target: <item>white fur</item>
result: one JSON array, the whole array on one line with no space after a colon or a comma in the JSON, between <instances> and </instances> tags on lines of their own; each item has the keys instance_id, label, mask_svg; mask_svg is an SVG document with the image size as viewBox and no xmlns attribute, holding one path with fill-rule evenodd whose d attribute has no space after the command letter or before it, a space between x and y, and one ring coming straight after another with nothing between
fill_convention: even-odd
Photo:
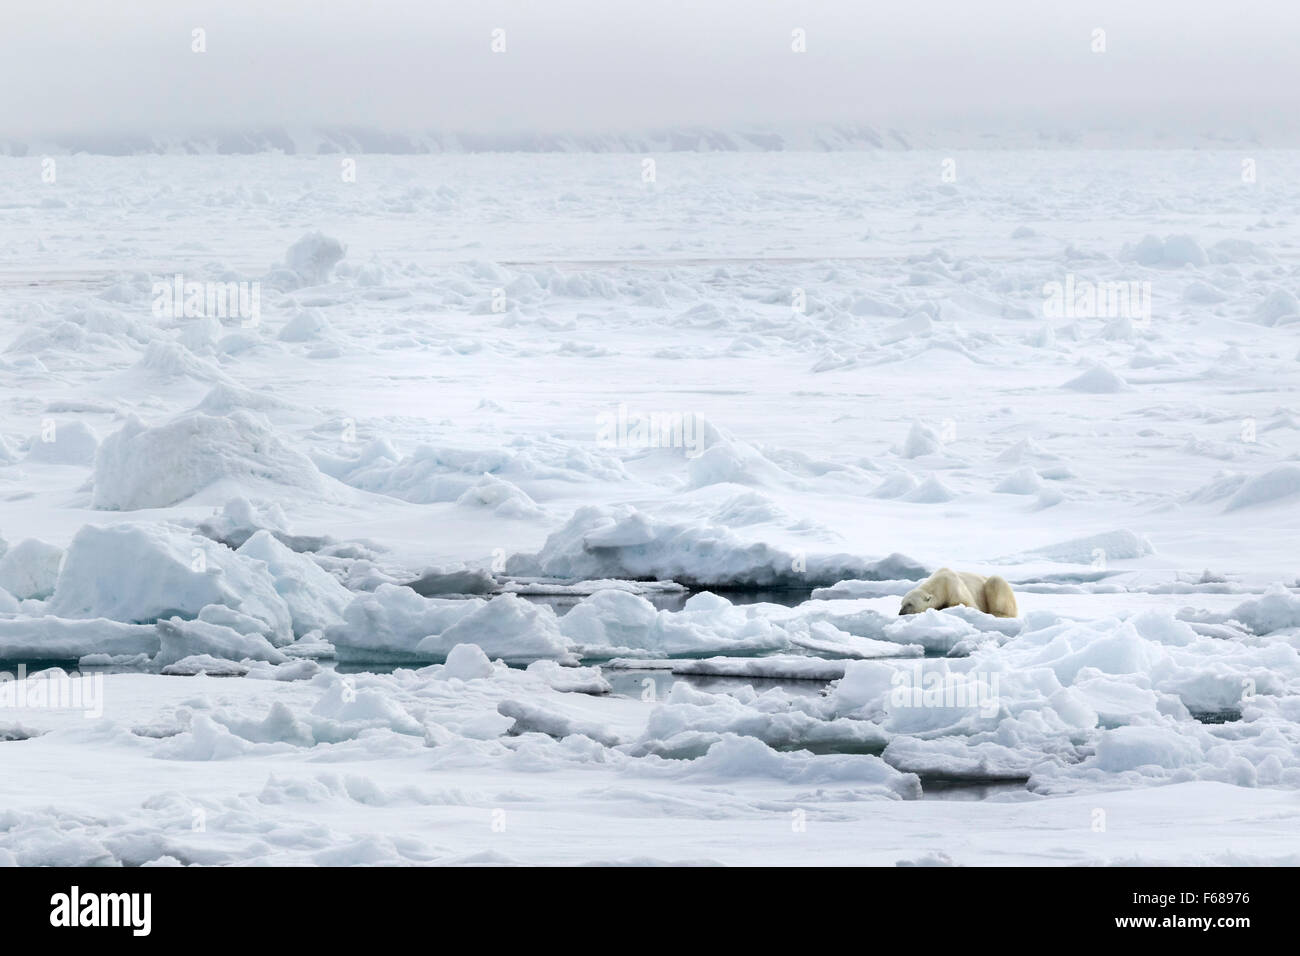
<instances>
[{"instance_id":1,"label":"white fur","mask_svg":"<svg viewBox=\"0 0 1300 956\"><path fill-rule=\"evenodd\" d=\"M927 579L903 597L900 607L900 615L919 613L929 609L940 609L960 605L970 606L998 617L1017 617L1018 609L1014 594L1008 582L998 575L988 577L968 572L955 572L948 568L940 568Z\"/></svg>"}]
</instances>

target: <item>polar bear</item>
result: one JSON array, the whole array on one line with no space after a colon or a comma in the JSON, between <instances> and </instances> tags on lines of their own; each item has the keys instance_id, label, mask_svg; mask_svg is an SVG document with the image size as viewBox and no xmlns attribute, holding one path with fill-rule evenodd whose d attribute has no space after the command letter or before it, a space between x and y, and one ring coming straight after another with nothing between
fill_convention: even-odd
<instances>
[{"instance_id":1,"label":"polar bear","mask_svg":"<svg viewBox=\"0 0 1300 956\"><path fill-rule=\"evenodd\" d=\"M937 570L925 581L903 596L899 612L900 615L919 613L929 609L941 609L958 605L966 605L999 617L1016 617L1018 613L1017 603L1010 585L1004 578L995 575L987 577L969 572L955 572L945 567Z\"/></svg>"}]
</instances>

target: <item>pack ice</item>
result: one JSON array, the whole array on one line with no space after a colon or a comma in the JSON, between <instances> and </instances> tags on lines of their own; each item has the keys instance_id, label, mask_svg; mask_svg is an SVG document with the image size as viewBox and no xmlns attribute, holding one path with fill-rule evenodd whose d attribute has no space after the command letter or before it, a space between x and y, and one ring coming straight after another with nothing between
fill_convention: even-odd
<instances>
[{"instance_id":1,"label":"pack ice","mask_svg":"<svg viewBox=\"0 0 1300 956\"><path fill-rule=\"evenodd\" d=\"M0 863L35 865L674 863L1300 863L1300 566L1300 431L1296 231L1300 153L1258 149L1259 182L1233 181L1240 159L1231 150L1084 152L966 151L957 183L940 182L938 152L670 153L647 184L633 154L366 155L364 176L344 185L328 155L61 157L57 184L41 183L33 157L1 157L0 284ZM959 607L898 617L899 598L940 565L1008 577L1022 609L1014 620ZM158 303L177 275L200 291L195 309Z\"/></svg>"}]
</instances>

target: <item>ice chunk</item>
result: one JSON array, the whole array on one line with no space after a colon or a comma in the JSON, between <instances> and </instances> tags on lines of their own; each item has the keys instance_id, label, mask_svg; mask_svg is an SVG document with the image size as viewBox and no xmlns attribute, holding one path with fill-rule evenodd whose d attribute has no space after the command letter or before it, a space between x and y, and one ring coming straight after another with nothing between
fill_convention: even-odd
<instances>
[{"instance_id":1,"label":"ice chunk","mask_svg":"<svg viewBox=\"0 0 1300 956\"><path fill-rule=\"evenodd\" d=\"M791 643L821 653L831 654L840 657L860 659L874 659L898 657L918 657L923 655L925 648L921 643L896 642L892 639L880 640L857 635L844 631L827 621L811 621L807 635L792 628L790 636Z\"/></svg>"},{"instance_id":2,"label":"ice chunk","mask_svg":"<svg viewBox=\"0 0 1300 956\"><path fill-rule=\"evenodd\" d=\"M919 799L921 792L920 779L914 775L899 772L873 754L815 754L804 751L781 753L756 738L726 734L701 757L686 764L679 773L693 778L726 780L751 777L768 777L799 785L839 783L850 783L872 787L866 792L890 799Z\"/></svg>"},{"instance_id":3,"label":"ice chunk","mask_svg":"<svg viewBox=\"0 0 1300 956\"><path fill-rule=\"evenodd\" d=\"M672 580L692 586L776 586L807 587L832 584L850 578L879 579L922 578L926 569L899 553L874 561L847 554L812 554L805 557L763 543L742 541L732 530L714 525L657 520L628 506L614 506L589 506L578 509L565 526L550 535L537 555L513 555L506 563L507 574L554 577L564 579L620 578Z\"/></svg>"},{"instance_id":4,"label":"ice chunk","mask_svg":"<svg viewBox=\"0 0 1300 956\"><path fill-rule=\"evenodd\" d=\"M555 661L543 659L532 662L526 670L530 676L539 678L552 689L564 693L578 693L592 695L608 694L612 689L611 685L603 676L600 667L565 666Z\"/></svg>"},{"instance_id":5,"label":"ice chunk","mask_svg":"<svg viewBox=\"0 0 1300 956\"><path fill-rule=\"evenodd\" d=\"M634 751L639 754L652 753L664 756L686 755L708 741L735 734L758 739L770 746L785 749L802 748L861 753L882 750L888 737L875 725L865 721L837 718L828 720L798 708L782 691L774 691L745 700L728 694L715 694L696 689L684 682L677 682L661 703L652 710Z\"/></svg>"},{"instance_id":6,"label":"ice chunk","mask_svg":"<svg viewBox=\"0 0 1300 956\"><path fill-rule=\"evenodd\" d=\"M160 648L154 663L161 666L173 664L193 655L203 655L225 660L241 661L246 659L266 661L270 663L283 663L288 659L261 635L241 633L228 627L198 620L186 621L179 618L158 621L156 625L160 640Z\"/></svg>"},{"instance_id":7,"label":"ice chunk","mask_svg":"<svg viewBox=\"0 0 1300 956\"><path fill-rule=\"evenodd\" d=\"M828 681L842 678L846 662L842 660L829 660L816 657L779 654L765 657L712 657L700 659L655 659L615 658L608 662L608 667L618 669L667 670L674 674L758 679Z\"/></svg>"},{"instance_id":8,"label":"ice chunk","mask_svg":"<svg viewBox=\"0 0 1300 956\"><path fill-rule=\"evenodd\" d=\"M1103 732L1096 746L1095 764L1101 769L1114 773L1150 767L1174 769L1200 762L1203 758L1202 746L1193 738L1182 734L1168 726L1125 726Z\"/></svg>"},{"instance_id":9,"label":"ice chunk","mask_svg":"<svg viewBox=\"0 0 1300 956\"><path fill-rule=\"evenodd\" d=\"M426 571L416 579L405 585L424 597L458 594L488 594L497 590L498 584L493 574L481 569L465 569L450 571L432 569Z\"/></svg>"},{"instance_id":10,"label":"ice chunk","mask_svg":"<svg viewBox=\"0 0 1300 956\"><path fill-rule=\"evenodd\" d=\"M881 756L883 760L900 771L915 773L927 777L974 782L1021 781L1029 779L1034 763L1045 758L991 741L971 742L963 737L930 739L900 736L891 739Z\"/></svg>"},{"instance_id":11,"label":"ice chunk","mask_svg":"<svg viewBox=\"0 0 1300 956\"><path fill-rule=\"evenodd\" d=\"M209 540L166 524L124 524L105 527L84 526L71 542L48 608L56 616L78 618L102 617L124 622L145 623L172 616L195 617L206 605L221 604L257 619L273 643L285 644L293 637L290 610L275 589L274 581L265 564L241 556Z\"/></svg>"},{"instance_id":12,"label":"ice chunk","mask_svg":"<svg viewBox=\"0 0 1300 956\"><path fill-rule=\"evenodd\" d=\"M207 654L195 654L167 664L160 669L160 673L169 676L196 676L202 674L217 677L242 677L249 673L250 667L237 661L212 656Z\"/></svg>"},{"instance_id":13,"label":"ice chunk","mask_svg":"<svg viewBox=\"0 0 1300 956\"><path fill-rule=\"evenodd\" d=\"M680 612L657 611L644 597L622 591L604 590L586 598L560 620L560 630L581 647L584 657L607 657L620 655L671 656L679 655L700 656L719 652L735 654L754 653L786 647L789 642L786 632L767 620L712 594L698 594L689 599Z\"/></svg>"},{"instance_id":14,"label":"ice chunk","mask_svg":"<svg viewBox=\"0 0 1300 956\"><path fill-rule=\"evenodd\" d=\"M942 610L929 609L921 613L902 616L886 625L883 636L888 640L903 645L919 645L928 650L946 652L962 642L982 639L981 630L961 617Z\"/></svg>"},{"instance_id":15,"label":"ice chunk","mask_svg":"<svg viewBox=\"0 0 1300 956\"><path fill-rule=\"evenodd\" d=\"M1300 627L1300 596L1279 585L1272 588L1261 597L1249 599L1227 613L1227 619L1238 621L1255 633L1261 635L1288 628Z\"/></svg>"},{"instance_id":16,"label":"ice chunk","mask_svg":"<svg viewBox=\"0 0 1300 956\"><path fill-rule=\"evenodd\" d=\"M405 587L382 585L372 594L358 596L344 612L344 623L327 628L324 635L335 647L340 661L442 663L457 643L477 644L486 654L512 662L528 662L540 658L574 660L569 639L561 633L553 611L547 606L531 604L513 595L503 594L491 600L426 598Z\"/></svg>"},{"instance_id":17,"label":"ice chunk","mask_svg":"<svg viewBox=\"0 0 1300 956\"><path fill-rule=\"evenodd\" d=\"M298 275L305 285L318 285L329 281L336 265L346 256L346 247L338 240L317 231L303 236L287 249L285 263L289 269Z\"/></svg>"},{"instance_id":18,"label":"ice chunk","mask_svg":"<svg viewBox=\"0 0 1300 956\"><path fill-rule=\"evenodd\" d=\"M287 321L278 334L279 340L289 342L302 342L316 340L328 334L333 328L319 309L310 308L298 311Z\"/></svg>"},{"instance_id":19,"label":"ice chunk","mask_svg":"<svg viewBox=\"0 0 1300 956\"><path fill-rule=\"evenodd\" d=\"M7 550L0 553L0 587L18 599L46 599L53 593L63 557L63 550L54 545L35 539L25 539Z\"/></svg>"},{"instance_id":20,"label":"ice chunk","mask_svg":"<svg viewBox=\"0 0 1300 956\"><path fill-rule=\"evenodd\" d=\"M252 535L235 553L247 558L264 562L274 581L274 587L289 608L295 635L300 637L312 630L319 630L342 622L344 612L355 596L308 556L294 551L284 545L270 531L262 530Z\"/></svg>"},{"instance_id":21,"label":"ice chunk","mask_svg":"<svg viewBox=\"0 0 1300 956\"><path fill-rule=\"evenodd\" d=\"M445 679L452 678L467 680L490 678L495 675L495 666L477 644L457 644L447 653L445 663L438 676Z\"/></svg>"},{"instance_id":22,"label":"ice chunk","mask_svg":"<svg viewBox=\"0 0 1300 956\"><path fill-rule=\"evenodd\" d=\"M153 626L127 624L104 619L74 620L50 616L31 618L0 619L0 660L75 660L87 655L100 654L115 656L155 655L159 646L159 636Z\"/></svg>"},{"instance_id":23,"label":"ice chunk","mask_svg":"<svg viewBox=\"0 0 1300 956\"><path fill-rule=\"evenodd\" d=\"M511 594L502 594L479 606L439 634L432 634L418 641L413 652L424 660L444 660L456 645L463 642L473 642L485 652L510 662L523 662L541 658L575 660L568 639L561 633L554 613L548 606L532 604Z\"/></svg>"},{"instance_id":24,"label":"ice chunk","mask_svg":"<svg viewBox=\"0 0 1300 956\"><path fill-rule=\"evenodd\" d=\"M557 738L562 738L577 735L588 737L607 747L619 745L619 737L595 723L573 719L541 704L520 700L504 700L497 705L498 713L513 720L511 732L515 734L530 733L540 733Z\"/></svg>"}]
</instances>

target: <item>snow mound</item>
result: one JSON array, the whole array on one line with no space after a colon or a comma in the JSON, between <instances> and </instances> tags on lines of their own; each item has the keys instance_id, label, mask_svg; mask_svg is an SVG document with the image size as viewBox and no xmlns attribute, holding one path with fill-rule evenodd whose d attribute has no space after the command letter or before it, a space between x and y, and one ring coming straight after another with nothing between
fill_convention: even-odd
<instances>
[{"instance_id":1,"label":"snow mound","mask_svg":"<svg viewBox=\"0 0 1300 956\"><path fill-rule=\"evenodd\" d=\"M0 433L0 465L15 464L19 459L19 454L17 443L11 440L6 436Z\"/></svg>"},{"instance_id":2,"label":"snow mound","mask_svg":"<svg viewBox=\"0 0 1300 956\"><path fill-rule=\"evenodd\" d=\"M1194 238L1186 235L1170 235L1162 240L1157 236L1149 234L1135 245L1126 244L1121 251L1121 258L1127 261L1133 261L1146 266L1182 267L1187 265L1202 266L1207 264L1208 258L1204 250Z\"/></svg>"},{"instance_id":3,"label":"snow mound","mask_svg":"<svg viewBox=\"0 0 1300 956\"><path fill-rule=\"evenodd\" d=\"M1057 456L1043 450L1032 438L1026 438L1018 441L998 454L995 460L999 463L1017 465L1023 464L1028 460L1051 461L1059 460Z\"/></svg>"},{"instance_id":4,"label":"snow mound","mask_svg":"<svg viewBox=\"0 0 1300 956\"><path fill-rule=\"evenodd\" d=\"M157 341L150 344L139 361L123 374L141 382L156 384L171 383L185 379L210 383L233 384L230 378L217 366L196 355L180 342Z\"/></svg>"},{"instance_id":5,"label":"snow mound","mask_svg":"<svg viewBox=\"0 0 1300 956\"><path fill-rule=\"evenodd\" d=\"M224 416L243 409L247 409L265 412L289 409L294 407L272 395L229 384L218 384L213 386L199 403L191 410L215 416Z\"/></svg>"},{"instance_id":6,"label":"snow mound","mask_svg":"<svg viewBox=\"0 0 1300 956\"><path fill-rule=\"evenodd\" d=\"M1227 620L1239 621L1259 636L1288 628L1300 627L1300 596L1280 586L1275 586L1262 596L1245 601L1227 614Z\"/></svg>"},{"instance_id":7,"label":"snow mound","mask_svg":"<svg viewBox=\"0 0 1300 956\"><path fill-rule=\"evenodd\" d=\"M900 457L911 459L938 452L942 447L942 442L938 433L933 429L918 421L913 421L905 440L895 450Z\"/></svg>"},{"instance_id":8,"label":"snow mound","mask_svg":"<svg viewBox=\"0 0 1300 956\"><path fill-rule=\"evenodd\" d=\"M56 426L50 440L46 440L44 435L33 436L25 459L31 461L55 464L82 465L92 465L100 442L93 430L83 422L74 421Z\"/></svg>"},{"instance_id":9,"label":"snow mound","mask_svg":"<svg viewBox=\"0 0 1300 956\"><path fill-rule=\"evenodd\" d=\"M874 580L924 577L925 569L911 559L897 553L873 562L848 554L804 556L759 542L744 542L730 529L708 524L674 522L652 518L629 505L580 507L563 527L549 535L538 554L515 554L508 559L505 572L517 576L552 577L570 580L610 578L669 580L697 587L744 586L827 586L852 577Z\"/></svg>"},{"instance_id":10,"label":"snow mound","mask_svg":"<svg viewBox=\"0 0 1300 956\"><path fill-rule=\"evenodd\" d=\"M24 329L7 348L5 352L31 355L42 353L84 354L110 350L136 349L158 339L160 334L155 327L100 303L91 305L80 304L57 316L44 308L26 320Z\"/></svg>"},{"instance_id":11,"label":"snow mound","mask_svg":"<svg viewBox=\"0 0 1300 956\"><path fill-rule=\"evenodd\" d=\"M687 461L688 487L694 489L716 484L729 483L748 485L779 485L792 483L796 478L774 463L753 445L730 437L718 436L708 443L704 450Z\"/></svg>"},{"instance_id":12,"label":"snow mound","mask_svg":"<svg viewBox=\"0 0 1300 956\"><path fill-rule=\"evenodd\" d=\"M1147 539L1129 530L1122 529L1051 544L1032 550L1027 554L1063 563L1089 564L1099 561L1136 559L1153 553L1153 548Z\"/></svg>"},{"instance_id":13,"label":"snow mound","mask_svg":"<svg viewBox=\"0 0 1300 956\"><path fill-rule=\"evenodd\" d=\"M930 475L911 491L903 496L903 500L916 503L944 503L954 499L957 495L949 488L935 475Z\"/></svg>"},{"instance_id":14,"label":"snow mound","mask_svg":"<svg viewBox=\"0 0 1300 956\"><path fill-rule=\"evenodd\" d=\"M486 473L457 499L458 504L473 507L483 507L502 517L522 519L541 517L545 513L528 494L511 482L493 475Z\"/></svg>"},{"instance_id":15,"label":"snow mound","mask_svg":"<svg viewBox=\"0 0 1300 956\"><path fill-rule=\"evenodd\" d=\"M284 263L307 285L319 285L327 282L331 279L335 266L346 256L346 247L338 240L317 231L303 236L287 249Z\"/></svg>"},{"instance_id":16,"label":"snow mound","mask_svg":"<svg viewBox=\"0 0 1300 956\"><path fill-rule=\"evenodd\" d=\"M243 485L259 486L270 485L319 493L325 491L322 477L311 460L290 448L251 413L237 412L221 417L192 412L152 428L133 415L121 429L106 438L97 457L93 478L93 508L109 510L130 510L171 506L195 495L219 480L231 479Z\"/></svg>"},{"instance_id":17,"label":"snow mound","mask_svg":"<svg viewBox=\"0 0 1300 956\"><path fill-rule=\"evenodd\" d=\"M1043 483L1037 472L1031 467L1025 466L1010 474L994 488L994 492L1021 495L1030 495L1037 494L1043 489Z\"/></svg>"},{"instance_id":18,"label":"snow mound","mask_svg":"<svg viewBox=\"0 0 1300 956\"><path fill-rule=\"evenodd\" d=\"M908 472L900 471L885 478L869 492L870 496L877 498L888 499L904 498L914 492L920 483Z\"/></svg>"},{"instance_id":19,"label":"snow mound","mask_svg":"<svg viewBox=\"0 0 1300 956\"><path fill-rule=\"evenodd\" d=\"M1209 247L1208 255L1211 262L1217 264L1245 263L1268 264L1276 262L1277 258L1272 253L1253 242L1243 239L1229 238L1218 241Z\"/></svg>"},{"instance_id":20,"label":"snow mound","mask_svg":"<svg viewBox=\"0 0 1300 956\"><path fill-rule=\"evenodd\" d=\"M225 329L221 321L214 316L204 316L191 319L180 329L175 341L181 346L197 356L206 356L214 354L217 343L224 334Z\"/></svg>"},{"instance_id":21,"label":"snow mound","mask_svg":"<svg viewBox=\"0 0 1300 956\"><path fill-rule=\"evenodd\" d=\"M308 308L295 313L281 329L278 335L279 340L289 342L303 342L316 340L328 334L333 329L321 311L315 308Z\"/></svg>"},{"instance_id":22,"label":"snow mound","mask_svg":"<svg viewBox=\"0 0 1300 956\"><path fill-rule=\"evenodd\" d=\"M1195 281L1188 284L1183 291L1183 300L1192 303L1212 305L1227 301L1229 296L1218 288L1208 283L1200 281Z\"/></svg>"},{"instance_id":23,"label":"snow mound","mask_svg":"<svg viewBox=\"0 0 1300 956\"><path fill-rule=\"evenodd\" d=\"M1256 307L1254 314L1256 321L1264 325L1273 326L1286 320L1295 321L1300 320L1300 301L1290 290L1279 288L1269 293Z\"/></svg>"},{"instance_id":24,"label":"snow mound","mask_svg":"<svg viewBox=\"0 0 1300 956\"><path fill-rule=\"evenodd\" d=\"M1243 481L1225 504L1225 511L1267 504L1292 498L1300 493L1300 466L1292 465L1281 465Z\"/></svg>"},{"instance_id":25,"label":"snow mound","mask_svg":"<svg viewBox=\"0 0 1300 956\"><path fill-rule=\"evenodd\" d=\"M764 494L754 491L747 491L728 498L712 512L711 517L714 522L730 527L741 527L785 520L790 516L777 503Z\"/></svg>"},{"instance_id":26,"label":"snow mound","mask_svg":"<svg viewBox=\"0 0 1300 956\"><path fill-rule=\"evenodd\" d=\"M1095 365L1080 375L1066 382L1062 387L1076 391L1094 394L1101 394L1122 392L1130 389L1128 383L1115 371L1107 367L1099 365Z\"/></svg>"},{"instance_id":27,"label":"snow mound","mask_svg":"<svg viewBox=\"0 0 1300 956\"><path fill-rule=\"evenodd\" d=\"M482 481L484 474L508 481L535 500L547 495L552 483L576 483L596 481L624 481L629 477L618 459L602 454L593 454L563 440L518 438L501 447L477 449L423 445L404 458L385 440L370 441L354 458L333 458L315 455L316 465L328 475L356 488L420 504L458 500Z\"/></svg>"}]
</instances>

